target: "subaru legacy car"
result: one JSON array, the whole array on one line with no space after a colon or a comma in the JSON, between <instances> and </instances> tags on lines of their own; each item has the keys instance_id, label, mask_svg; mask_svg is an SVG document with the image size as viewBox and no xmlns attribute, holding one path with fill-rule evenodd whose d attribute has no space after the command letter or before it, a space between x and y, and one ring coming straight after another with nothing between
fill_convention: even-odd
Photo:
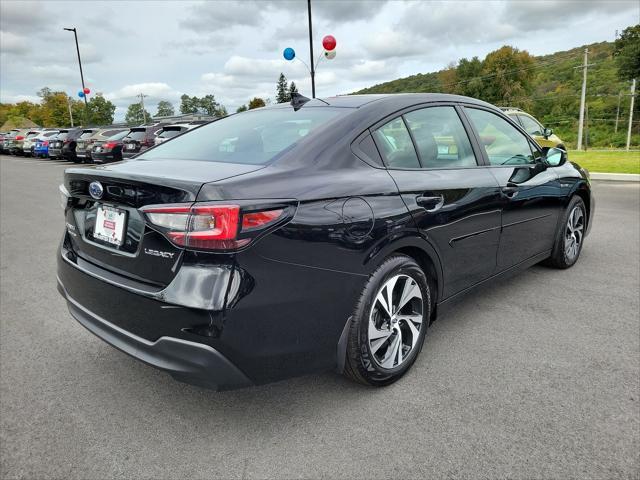
<instances>
[{"instance_id":1,"label":"subaru legacy car","mask_svg":"<svg viewBox=\"0 0 640 480\"><path fill-rule=\"evenodd\" d=\"M477 286L542 262L562 270L576 264L591 224L595 207L588 172L568 161L564 151L552 148L545 154L522 127L493 105L466 97L438 94L363 95L310 100L296 94L292 101L225 117L150 149L134 159L92 168L67 168L60 190L66 225L58 253L58 287L73 317L98 337L139 360L169 372L180 380L221 390L259 384L296 375L333 369L365 385L383 386L400 379L420 355L431 355L421 348L431 322L456 299Z\"/></svg>"}]
</instances>

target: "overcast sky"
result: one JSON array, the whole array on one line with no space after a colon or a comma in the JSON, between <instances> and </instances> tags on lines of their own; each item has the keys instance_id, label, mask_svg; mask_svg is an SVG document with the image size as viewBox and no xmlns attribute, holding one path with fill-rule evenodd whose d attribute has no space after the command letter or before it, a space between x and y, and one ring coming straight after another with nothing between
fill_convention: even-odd
<instances>
[{"instance_id":1,"label":"overcast sky","mask_svg":"<svg viewBox=\"0 0 640 480\"><path fill-rule=\"evenodd\" d=\"M274 99L276 79L281 71L297 84L302 94L311 95L307 69L300 61L288 62L282 58L282 50L290 45L305 62L309 62L306 0L174 1L108 1L36 2L5 0L0 1L0 102L37 101L36 91L45 86L75 95L81 87L72 33L63 31L63 27L77 27L86 83L93 92L101 92L118 106L115 118L122 119L127 105L136 101L135 95L142 92L150 96L144 100L153 115L158 101L165 98L178 106L182 93L199 96L211 93L232 112L254 95ZM403 76L438 70L462 57L483 56L505 43L538 55L564 50L588 43L614 40L615 31L640 22L640 1L524 1L487 2L481 1L367 1L313 0L314 53L321 54L321 38L328 33L337 37L337 58L319 63L316 81L318 97L344 93Z\"/></svg>"}]
</instances>

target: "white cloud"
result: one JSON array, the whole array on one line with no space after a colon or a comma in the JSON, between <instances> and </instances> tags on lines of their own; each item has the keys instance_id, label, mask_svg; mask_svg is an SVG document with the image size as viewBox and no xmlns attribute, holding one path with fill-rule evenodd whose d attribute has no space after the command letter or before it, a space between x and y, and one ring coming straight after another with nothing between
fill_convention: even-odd
<instances>
[{"instance_id":1,"label":"white cloud","mask_svg":"<svg viewBox=\"0 0 640 480\"><path fill-rule=\"evenodd\" d=\"M25 54L30 50L29 46L29 42L26 37L21 35L15 34L11 32L0 31L0 45L2 53L11 54L17 54L21 55Z\"/></svg>"},{"instance_id":2,"label":"white cloud","mask_svg":"<svg viewBox=\"0 0 640 480\"><path fill-rule=\"evenodd\" d=\"M147 96L144 100L148 111L149 107L161 100L167 100L171 102L177 102L182 93L174 89L165 83L159 82L149 82L143 83L127 85L113 92L105 93L104 97L120 107L126 105L139 101L139 97L136 96L141 93Z\"/></svg>"}]
</instances>

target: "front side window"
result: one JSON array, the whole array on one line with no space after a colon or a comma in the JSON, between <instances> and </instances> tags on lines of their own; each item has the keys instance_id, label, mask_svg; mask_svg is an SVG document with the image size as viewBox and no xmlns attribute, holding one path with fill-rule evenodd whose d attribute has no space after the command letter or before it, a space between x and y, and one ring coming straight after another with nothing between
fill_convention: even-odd
<instances>
[{"instance_id":1,"label":"front side window","mask_svg":"<svg viewBox=\"0 0 640 480\"><path fill-rule=\"evenodd\" d=\"M464 108L467 115L478 133L480 142L485 151L491 165L523 165L535 163L528 139L519 131L504 119L496 114L491 112L474 108Z\"/></svg>"},{"instance_id":2,"label":"front side window","mask_svg":"<svg viewBox=\"0 0 640 480\"><path fill-rule=\"evenodd\" d=\"M443 106L441 107L431 107L413 111L406 114L405 119L413 135L423 168L449 168L472 167L477 164L470 142L463 125L453 106Z\"/></svg>"},{"instance_id":3,"label":"front side window","mask_svg":"<svg viewBox=\"0 0 640 480\"><path fill-rule=\"evenodd\" d=\"M420 164L410 135L402 118L398 117L379 128L374 133L375 140L385 160L387 167L392 168L420 168Z\"/></svg>"},{"instance_id":4,"label":"front side window","mask_svg":"<svg viewBox=\"0 0 640 480\"><path fill-rule=\"evenodd\" d=\"M523 115L519 115L520 122L527 133L531 135L542 135L543 127L536 121L530 117Z\"/></svg>"}]
</instances>

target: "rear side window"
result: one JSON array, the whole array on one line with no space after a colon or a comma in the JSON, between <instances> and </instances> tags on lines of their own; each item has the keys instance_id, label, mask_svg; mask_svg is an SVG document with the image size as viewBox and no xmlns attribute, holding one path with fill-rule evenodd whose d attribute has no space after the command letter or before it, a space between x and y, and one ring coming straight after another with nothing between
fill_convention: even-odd
<instances>
[{"instance_id":1,"label":"rear side window","mask_svg":"<svg viewBox=\"0 0 640 480\"><path fill-rule=\"evenodd\" d=\"M266 109L261 111L251 111L233 115L195 129L188 134L177 137L170 142L164 142L136 158L142 159L185 159L248 164L265 164L287 149L291 147L315 130L327 124L337 117L352 111L346 108L316 107L306 107L295 111L291 108Z\"/></svg>"},{"instance_id":2,"label":"rear side window","mask_svg":"<svg viewBox=\"0 0 640 480\"><path fill-rule=\"evenodd\" d=\"M375 140L388 168L420 168L418 158L410 135L402 118L398 117L377 129L374 133Z\"/></svg>"},{"instance_id":3,"label":"rear side window","mask_svg":"<svg viewBox=\"0 0 640 480\"><path fill-rule=\"evenodd\" d=\"M519 165L534 164L535 162L530 146L529 141L522 133L500 116L488 111L472 108L465 108L466 113L474 126L479 136L479 140L485 151L491 165Z\"/></svg>"},{"instance_id":4,"label":"rear side window","mask_svg":"<svg viewBox=\"0 0 640 480\"><path fill-rule=\"evenodd\" d=\"M440 107L431 107L409 112L404 117L414 138L423 168L457 168L478 166L470 142L463 125L454 107L450 106L442 106Z\"/></svg>"}]
</instances>

